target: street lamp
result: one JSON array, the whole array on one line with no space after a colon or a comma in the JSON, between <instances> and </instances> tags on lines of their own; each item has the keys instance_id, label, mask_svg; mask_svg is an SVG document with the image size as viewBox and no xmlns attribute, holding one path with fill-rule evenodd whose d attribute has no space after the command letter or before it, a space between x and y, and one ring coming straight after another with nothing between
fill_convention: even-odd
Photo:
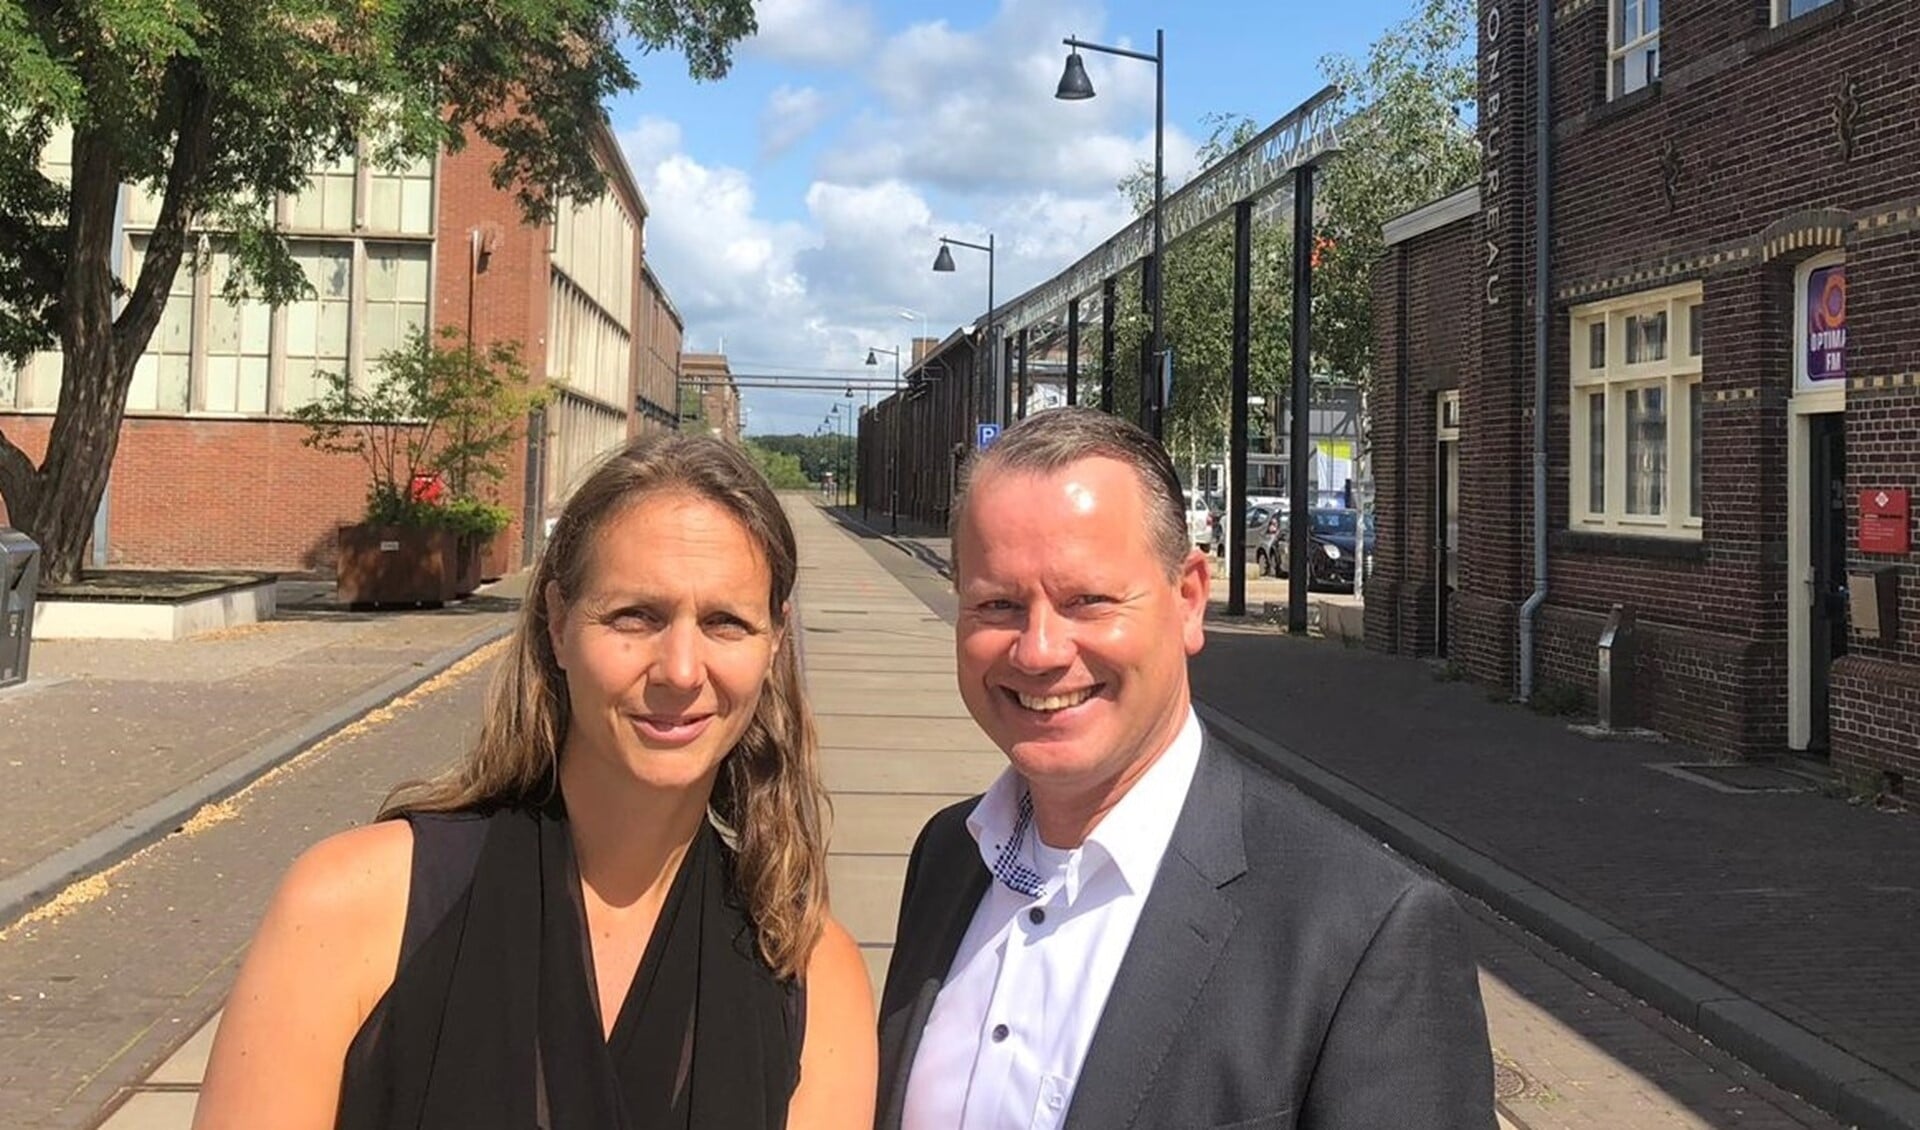
<instances>
[{"instance_id":1,"label":"street lamp","mask_svg":"<svg viewBox=\"0 0 1920 1130\"><path fill-rule=\"evenodd\" d=\"M932 269L937 272L954 272L955 266L949 250L950 245L986 252L989 263L986 328L989 340L989 349L991 402L983 415L992 423L1004 423L1001 388L1002 378L998 356L999 336L994 324L994 235L989 233L987 243L982 245L942 236L939 240L940 246Z\"/></svg>"},{"instance_id":2,"label":"street lamp","mask_svg":"<svg viewBox=\"0 0 1920 1130\"><path fill-rule=\"evenodd\" d=\"M898 487L896 457L898 420L902 407L898 396L899 390L901 355L899 348L870 347L865 365L878 366L877 354L884 353L892 355L894 363L894 401L889 413L889 431L887 459L887 472L889 496L890 533L898 535Z\"/></svg>"},{"instance_id":3,"label":"street lamp","mask_svg":"<svg viewBox=\"0 0 1920 1130\"><path fill-rule=\"evenodd\" d=\"M1156 29L1156 50L1150 55L1132 50L1080 41L1070 35L1062 40L1070 49L1055 98L1071 101L1091 99L1095 93L1079 53L1083 49L1151 62L1155 68L1156 96L1155 121L1155 160L1153 194L1153 276L1150 290L1152 305L1152 349L1153 371L1147 378L1148 385L1146 430L1157 440L1162 439L1165 387L1163 375L1166 358L1162 311L1162 281L1165 267L1162 204L1164 181L1164 30Z\"/></svg>"}]
</instances>

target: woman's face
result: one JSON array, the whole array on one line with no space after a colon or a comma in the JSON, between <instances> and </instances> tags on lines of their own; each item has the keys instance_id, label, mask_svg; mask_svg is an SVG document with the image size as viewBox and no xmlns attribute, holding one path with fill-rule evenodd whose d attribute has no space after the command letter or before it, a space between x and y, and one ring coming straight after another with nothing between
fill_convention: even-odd
<instances>
[{"instance_id":1,"label":"woman's face","mask_svg":"<svg viewBox=\"0 0 1920 1130\"><path fill-rule=\"evenodd\" d=\"M669 492L643 497L606 521L591 548L581 591L568 603L552 583L545 594L555 655L566 674L572 721L565 742L567 757L584 757L662 789L709 788L720 763L749 727L783 636L769 608L770 567L744 525L728 511L691 493Z\"/></svg>"}]
</instances>

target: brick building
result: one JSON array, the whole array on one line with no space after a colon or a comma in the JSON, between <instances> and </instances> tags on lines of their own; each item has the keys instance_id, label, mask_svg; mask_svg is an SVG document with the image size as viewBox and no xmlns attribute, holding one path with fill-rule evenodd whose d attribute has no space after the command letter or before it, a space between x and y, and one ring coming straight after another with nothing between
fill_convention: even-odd
<instances>
[{"instance_id":1,"label":"brick building","mask_svg":"<svg viewBox=\"0 0 1920 1130\"><path fill-rule=\"evenodd\" d=\"M737 443L742 437L742 418L740 397L725 354L688 353L681 356L683 382L680 393L680 428L689 432L714 435Z\"/></svg>"},{"instance_id":2,"label":"brick building","mask_svg":"<svg viewBox=\"0 0 1920 1130\"><path fill-rule=\"evenodd\" d=\"M678 358L678 316L641 263L646 205L609 129L600 127L591 141L611 187L596 202L563 203L552 224L524 224L510 194L490 181L497 151L482 140L399 171L374 167L367 149L315 172L306 192L279 200L276 214L315 292L312 298L275 309L258 302L228 303L220 294L231 261L214 233L200 273L183 264L161 322L137 370L92 552L95 565L176 568L253 568L293 572L331 568L335 526L360 519L367 474L355 459L306 449L304 428L286 415L320 391L319 373L344 371L370 381L379 356L426 323L470 333L477 345L517 341L533 380L549 382L554 394L516 443L495 497L516 516L489 563L498 571L528 559L575 476L596 454L639 430L673 427L671 380L663 400L654 350ZM37 460L42 456L58 394L61 357L43 352L17 369L0 368L0 430ZM123 254L128 274L136 271L158 204L142 190L123 189ZM57 173L62 158L58 141L47 157Z\"/></svg>"},{"instance_id":3,"label":"brick building","mask_svg":"<svg viewBox=\"0 0 1920 1130\"><path fill-rule=\"evenodd\" d=\"M900 391L886 396L859 417L856 480L860 496L870 498L884 513L893 492L898 491L900 516L915 521L945 524L960 469L974 442L974 428L979 419L980 390L986 377L980 333L963 327L944 339L916 338L911 351L913 362L902 371Z\"/></svg>"},{"instance_id":4,"label":"brick building","mask_svg":"<svg viewBox=\"0 0 1920 1130\"><path fill-rule=\"evenodd\" d=\"M1550 264L1545 292L1547 584L1534 635L1534 689L1595 687L1597 638L1611 605L1622 604L1638 618L1638 720L1719 755L1819 752L1892 786L1920 769L1920 565L1900 503L1920 485L1920 138L1920 8L1906 0L1704 0L1664 8L1647 0L1574 0L1557 4L1551 34ZM1520 614L1533 589L1535 118L1532 3L1480 0L1480 186L1389 224L1387 253L1376 270L1372 432L1380 540L1366 601L1368 641L1396 652L1448 655L1474 677L1510 689L1520 680Z\"/></svg>"}]
</instances>

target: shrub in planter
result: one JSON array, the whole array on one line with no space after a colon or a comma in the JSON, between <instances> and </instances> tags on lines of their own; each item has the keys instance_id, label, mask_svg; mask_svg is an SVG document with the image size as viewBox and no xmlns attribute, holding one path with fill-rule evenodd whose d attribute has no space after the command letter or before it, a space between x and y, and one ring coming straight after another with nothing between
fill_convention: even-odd
<instances>
[{"instance_id":1,"label":"shrub in planter","mask_svg":"<svg viewBox=\"0 0 1920 1130\"><path fill-rule=\"evenodd\" d=\"M379 359L377 377L362 389L343 374L327 374L321 397L293 413L309 429L303 443L320 450L359 457L369 475L366 512L360 524L340 527L336 571L343 603L440 603L471 592L478 584L479 560L487 541L510 523L508 510L477 495L504 475L503 458L517 437L517 424L544 396L527 388L527 372L511 342L480 349L451 343L455 332L446 330L439 345L423 330Z\"/></svg>"}]
</instances>

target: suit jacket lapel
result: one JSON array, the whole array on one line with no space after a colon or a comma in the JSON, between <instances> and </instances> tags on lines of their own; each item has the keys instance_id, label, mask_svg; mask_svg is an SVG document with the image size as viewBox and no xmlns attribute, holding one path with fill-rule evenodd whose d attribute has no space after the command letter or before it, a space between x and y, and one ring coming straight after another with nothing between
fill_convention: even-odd
<instances>
[{"instance_id":1,"label":"suit jacket lapel","mask_svg":"<svg viewBox=\"0 0 1920 1130\"><path fill-rule=\"evenodd\" d=\"M911 938L895 938L894 961L906 960L909 965L889 972L888 987L898 983L909 997L907 1004L882 1017L881 1048L881 1079L887 1083L875 1124L878 1130L893 1130L901 1124L909 1074L930 1013L975 911L990 882L990 876L976 849L930 864L916 882L925 888L931 911L924 918L925 926ZM970 836L964 846L975 848Z\"/></svg>"},{"instance_id":2,"label":"suit jacket lapel","mask_svg":"<svg viewBox=\"0 0 1920 1130\"><path fill-rule=\"evenodd\" d=\"M1241 909L1219 889L1246 870L1242 822L1243 783L1237 761L1209 741L1203 752L1171 840L1119 970L1074 1089L1065 1130L1105 1130L1132 1125L1176 1036L1188 1024L1190 1011L1239 918Z\"/></svg>"}]
</instances>

